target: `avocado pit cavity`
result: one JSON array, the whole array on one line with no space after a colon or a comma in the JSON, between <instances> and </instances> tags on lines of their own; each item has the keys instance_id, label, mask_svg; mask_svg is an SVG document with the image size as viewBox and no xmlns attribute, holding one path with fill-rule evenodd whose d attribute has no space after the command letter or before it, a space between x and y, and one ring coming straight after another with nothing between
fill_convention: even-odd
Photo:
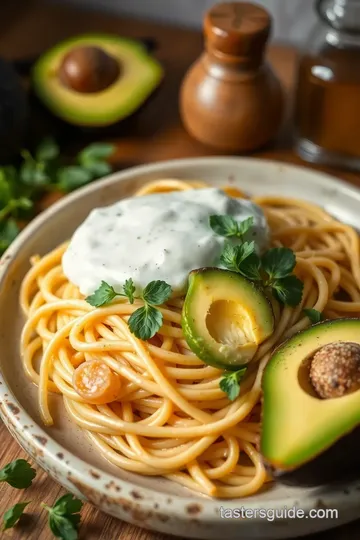
<instances>
[{"instance_id":1,"label":"avocado pit cavity","mask_svg":"<svg viewBox=\"0 0 360 540\"><path fill-rule=\"evenodd\" d=\"M238 350L241 356L241 350L245 345L248 349L250 360L257 350L257 345L252 330L252 322L250 316L241 304L228 300L218 300L211 304L210 308L206 317L206 324L210 335L219 345L224 354L226 351L236 357Z\"/></svg>"},{"instance_id":2,"label":"avocado pit cavity","mask_svg":"<svg viewBox=\"0 0 360 540\"><path fill-rule=\"evenodd\" d=\"M237 370L251 362L260 344L273 333L274 323L274 318L271 305L265 295L251 282L237 273L215 268L207 267L192 271L189 276L189 285L182 312L182 327L186 341L190 348L205 364L228 371Z\"/></svg>"},{"instance_id":3,"label":"avocado pit cavity","mask_svg":"<svg viewBox=\"0 0 360 540\"><path fill-rule=\"evenodd\" d=\"M115 82L118 78L120 74L120 64L116 59L99 47L89 46L80 46L72 49L64 56L59 68L58 75L62 84L66 87L77 92L84 93L94 93L103 91Z\"/></svg>"},{"instance_id":4,"label":"avocado pit cavity","mask_svg":"<svg viewBox=\"0 0 360 540\"><path fill-rule=\"evenodd\" d=\"M360 345L356 343L351 342L337 341L324 346L315 353L311 361L310 368L310 378L312 385L318 396L324 399L338 398L355 391L360 388Z\"/></svg>"}]
</instances>

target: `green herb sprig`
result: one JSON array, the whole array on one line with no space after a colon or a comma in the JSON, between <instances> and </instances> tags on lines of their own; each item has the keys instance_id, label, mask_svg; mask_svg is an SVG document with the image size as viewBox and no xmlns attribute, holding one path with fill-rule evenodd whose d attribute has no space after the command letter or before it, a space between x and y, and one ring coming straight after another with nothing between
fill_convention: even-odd
<instances>
[{"instance_id":1,"label":"green herb sprig","mask_svg":"<svg viewBox=\"0 0 360 540\"><path fill-rule=\"evenodd\" d=\"M229 237L235 237L243 240L245 235L250 229L254 225L254 220L252 216L240 222L236 221L232 216L228 215L211 215L209 219L211 228L220 236Z\"/></svg>"},{"instance_id":2,"label":"green herb sprig","mask_svg":"<svg viewBox=\"0 0 360 540\"><path fill-rule=\"evenodd\" d=\"M18 167L11 165L0 167L0 257L21 231L17 221L29 221L35 214L35 204L46 193L59 191L64 193L68 193L98 178L107 174L111 171L111 165L106 161L114 151L114 146L106 143L94 143L84 149L76 156L73 164L64 165L61 159L59 146L53 139L48 137L41 142L33 154L27 150L23 150L20 155L21 161Z\"/></svg>"},{"instance_id":3,"label":"green herb sprig","mask_svg":"<svg viewBox=\"0 0 360 540\"><path fill-rule=\"evenodd\" d=\"M83 504L80 500L76 498L71 494L66 494L58 499L52 507L50 507L43 503L41 506L47 510L49 514L48 519L49 526L54 536L63 540L78 540L78 530L81 518L80 514Z\"/></svg>"},{"instance_id":4,"label":"green herb sprig","mask_svg":"<svg viewBox=\"0 0 360 540\"><path fill-rule=\"evenodd\" d=\"M6 511L4 514L3 519L3 531L4 531L11 528L15 526L23 514L26 507L29 503L30 502L19 502L21 503L17 503Z\"/></svg>"},{"instance_id":5,"label":"green herb sprig","mask_svg":"<svg viewBox=\"0 0 360 540\"><path fill-rule=\"evenodd\" d=\"M54 536L63 540L78 540L78 530L81 518L80 513L83 503L71 494L66 494L58 499L52 507L42 503L41 505L48 513L48 520L49 526ZM10 485L18 489L24 489L30 487L36 475L36 472L25 459L18 459L4 466L0 471L0 482L5 481ZM4 512L2 530L4 531L16 526L30 502L26 501L17 503Z\"/></svg>"},{"instance_id":6,"label":"green herb sprig","mask_svg":"<svg viewBox=\"0 0 360 540\"><path fill-rule=\"evenodd\" d=\"M229 372L225 372L221 378L219 384L220 389L225 393L230 401L234 401L240 394L240 383L246 373L247 369L248 368L244 367L236 371Z\"/></svg>"},{"instance_id":7,"label":"green herb sprig","mask_svg":"<svg viewBox=\"0 0 360 540\"><path fill-rule=\"evenodd\" d=\"M75 165L60 168L57 174L57 186L60 191L69 192L85 185L97 178L104 176L110 173L112 169L111 165L106 160L114 152L114 146L106 143L94 143L82 150L77 156Z\"/></svg>"},{"instance_id":8,"label":"green herb sprig","mask_svg":"<svg viewBox=\"0 0 360 540\"><path fill-rule=\"evenodd\" d=\"M161 311L155 307L162 304L168 300L172 293L172 288L164 281L158 280L150 282L139 295L135 295L136 289L131 278L127 280L122 288L122 292L117 292L114 288L104 281L102 281L99 288L91 295L86 298L87 303L95 307L100 307L109 304L117 297L126 297L132 305L135 299L139 299L143 301L144 305L133 312L128 321L130 331L137 337L143 340L147 340L154 336L161 327L163 322L163 317Z\"/></svg>"},{"instance_id":9,"label":"green herb sprig","mask_svg":"<svg viewBox=\"0 0 360 540\"><path fill-rule=\"evenodd\" d=\"M267 276L264 284L266 288L270 288L280 303L294 307L298 305L302 300L303 288L303 282L292 273L296 265L296 258L294 253L290 248L282 247L269 249L263 256L261 262L261 267Z\"/></svg>"},{"instance_id":10,"label":"green herb sprig","mask_svg":"<svg viewBox=\"0 0 360 540\"><path fill-rule=\"evenodd\" d=\"M301 302L303 290L303 283L293 273L296 263L295 253L290 248L282 247L268 249L261 258L255 251L255 243L251 241L234 245L226 243L220 258L220 263L229 270L239 273L248 279L262 285L266 290L270 290L280 303L291 306L296 306ZM238 224L231 216L210 216L210 226L216 233L226 237L234 237L243 238L244 234L249 231L253 224L252 217Z\"/></svg>"},{"instance_id":11,"label":"green herb sprig","mask_svg":"<svg viewBox=\"0 0 360 540\"><path fill-rule=\"evenodd\" d=\"M11 486L17 489L23 489L27 488L31 486L32 482L36 475L36 472L26 460L22 459L18 459L13 461L0 470L0 482L7 482Z\"/></svg>"}]
</instances>

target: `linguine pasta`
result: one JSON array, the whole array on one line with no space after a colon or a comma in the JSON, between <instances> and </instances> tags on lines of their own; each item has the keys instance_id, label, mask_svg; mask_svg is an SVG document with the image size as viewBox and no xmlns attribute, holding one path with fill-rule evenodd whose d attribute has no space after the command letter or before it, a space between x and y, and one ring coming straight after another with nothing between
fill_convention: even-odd
<instances>
[{"instance_id":1,"label":"linguine pasta","mask_svg":"<svg viewBox=\"0 0 360 540\"><path fill-rule=\"evenodd\" d=\"M62 271L61 260L67 244L62 245L42 258L34 256L30 270L22 283L21 304L26 320L22 335L21 348L24 369L29 377L38 387L39 405L43 421L48 425L53 424L47 398L50 391L61 395L70 418L85 431L101 455L120 468L144 475L160 475L205 495L222 498L244 497L258 492L268 479L257 448L260 431L260 400L262 371L275 347L294 334L310 325L309 318L303 314L303 308L314 308L330 319L360 315L360 276L359 239L355 230L335 220L321 209L304 201L278 197L258 197L251 200L263 208L271 230L273 246L289 246L297 255L296 275L304 282L303 300L297 308L281 307L274 301L275 331L259 348L242 383L240 395L232 404L219 387L220 370L206 365L191 352L182 334L181 323L182 298L171 299L161 307L164 324L154 338L144 343L130 332L127 323L129 317L142 303L138 300L132 305L121 299L105 307L94 308L87 303L77 288L67 280ZM117 401L103 405L94 405L86 402L75 390L72 382L75 368L83 362L98 358L120 376L122 381L121 394ZM208 187L205 183L176 180L159 180L146 185L134 195ZM243 196L235 187L228 187L224 190L231 196ZM41 358L39 372L35 366L39 354Z\"/></svg>"}]
</instances>

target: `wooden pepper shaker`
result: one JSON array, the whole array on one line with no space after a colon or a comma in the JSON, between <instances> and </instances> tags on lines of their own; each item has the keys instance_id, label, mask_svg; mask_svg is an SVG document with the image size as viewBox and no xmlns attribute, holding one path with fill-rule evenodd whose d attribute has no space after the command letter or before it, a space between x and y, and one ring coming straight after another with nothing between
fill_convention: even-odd
<instances>
[{"instance_id":1,"label":"wooden pepper shaker","mask_svg":"<svg viewBox=\"0 0 360 540\"><path fill-rule=\"evenodd\" d=\"M271 27L271 19L269 13L261 7L250 3L232 2L215 5L206 15L204 22L205 50L198 60L191 66L183 81L180 93L180 111L184 125L193 137L206 144L221 150L241 152L250 151L263 146L275 136L281 123L283 110L283 94L280 83L270 66L264 60L264 54Z\"/></svg>"}]
</instances>

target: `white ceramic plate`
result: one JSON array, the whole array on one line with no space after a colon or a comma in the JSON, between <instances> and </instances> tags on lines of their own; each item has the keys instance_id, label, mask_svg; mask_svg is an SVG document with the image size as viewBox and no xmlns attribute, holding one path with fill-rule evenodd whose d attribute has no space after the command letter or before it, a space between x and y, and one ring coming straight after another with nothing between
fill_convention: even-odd
<instances>
[{"instance_id":1,"label":"white ceramic plate","mask_svg":"<svg viewBox=\"0 0 360 540\"><path fill-rule=\"evenodd\" d=\"M360 516L359 497L360 481L345 486L305 489L276 486L258 495L242 500L220 501L202 497L163 479L143 477L117 469L101 458L92 448L82 432L69 422L59 399L55 419L55 427L45 429L41 424L37 410L35 388L23 376L19 354L19 335L23 321L18 305L18 296L20 283L29 266L29 257L35 253L44 254L69 237L93 207L107 205L133 192L146 181L162 178L202 179L219 186L231 182L252 194L276 194L302 198L318 203L339 219L360 228L360 191L325 175L297 167L260 160L235 158L202 158L159 163L130 169L97 182L67 197L35 219L21 234L0 262L0 404L1 416L12 434L38 464L67 489L86 499L109 514L140 526L172 534L195 538L262 539L288 538L323 530L354 520ZM262 508L272 511L286 507L291 508L295 506L306 511L316 508L338 509L338 519L273 519L225 519L221 517L221 508Z\"/></svg>"}]
</instances>

